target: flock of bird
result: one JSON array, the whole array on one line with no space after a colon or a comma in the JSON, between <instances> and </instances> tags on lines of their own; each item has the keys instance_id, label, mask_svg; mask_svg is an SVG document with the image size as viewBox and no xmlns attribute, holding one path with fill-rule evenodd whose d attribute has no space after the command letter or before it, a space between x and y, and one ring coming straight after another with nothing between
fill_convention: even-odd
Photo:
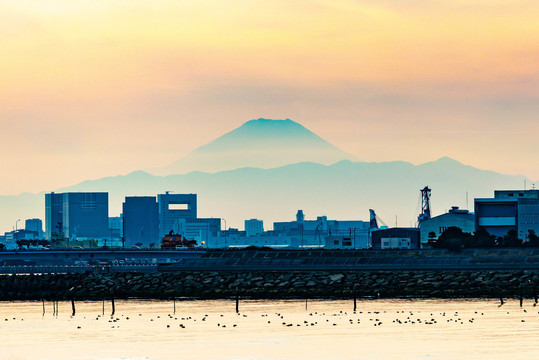
<instances>
[{"instance_id":1,"label":"flock of bird","mask_svg":"<svg viewBox=\"0 0 539 360\"><path fill-rule=\"evenodd\" d=\"M163 316L138 313L139 321L155 322L167 328L177 328L184 329L202 324L219 329L240 327L248 320L250 326L308 327L325 326L346 326L366 324L368 326L379 327L390 322L396 326L413 325L435 325L444 323L461 325L472 324L485 316L484 312L476 311L472 314L465 315L458 312L426 312L407 310L385 311L321 312L308 312L306 309L304 315L294 312L287 314L283 312L263 313L254 312L250 313L231 312L223 313L208 313L196 316L178 316L174 313ZM70 321L78 323L76 329L82 329L84 323L76 320L84 319L109 323L111 329L119 329L121 324L133 319L126 315L110 316L100 314L94 317L82 316L71 316ZM526 309L519 309L520 317L520 322L526 322L523 315L528 313ZM23 317L19 319L15 318L4 318L4 322L13 321L24 321ZM497 310L500 314L511 315L511 311L503 311Z\"/></svg>"},{"instance_id":2,"label":"flock of bird","mask_svg":"<svg viewBox=\"0 0 539 360\"><path fill-rule=\"evenodd\" d=\"M288 328L292 327L343 326L362 325L377 327L390 323L396 326L428 325L433 326L444 323L458 325L472 324L485 316L485 312L475 311L472 315L469 311L467 315L457 312L426 312L406 310L399 310L393 312L383 311L364 311L348 312L344 311L334 312L305 312L304 316L297 313L286 314L282 312L268 313L208 313L195 316L178 316L174 314L168 314L163 316L138 313L139 321L156 322L161 326L184 329L202 324L206 326L220 329L241 327L248 320L250 328L253 324L260 326L275 326ZM122 315L110 317L98 314L93 320L102 321L107 321L114 330L120 328L120 324L131 320L129 316ZM527 309L515 310L523 315L527 313ZM525 322L525 318L519 317L520 322ZM508 311L503 315L510 315L513 313ZM76 327L81 330L81 324Z\"/></svg>"}]
</instances>

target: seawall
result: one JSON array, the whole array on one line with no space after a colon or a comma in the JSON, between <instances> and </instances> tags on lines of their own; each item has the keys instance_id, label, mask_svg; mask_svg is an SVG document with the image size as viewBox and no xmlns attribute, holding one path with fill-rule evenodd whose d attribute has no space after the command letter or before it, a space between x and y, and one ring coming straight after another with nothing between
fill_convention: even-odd
<instances>
[{"instance_id":1,"label":"seawall","mask_svg":"<svg viewBox=\"0 0 539 360\"><path fill-rule=\"evenodd\" d=\"M282 298L352 298L355 291L357 298L369 297L393 298L397 297L444 298L473 297L512 297L519 296L521 289L525 297L532 298L535 294L535 284L539 284L539 271L529 270L486 270L482 271L413 271L333 272L327 271L307 272L275 271L253 272L216 272L118 273L102 274L89 272L81 274L10 275L0 276L0 300L60 300L73 298L77 300L97 300L111 297L111 288L116 298L168 299L175 298L221 299L235 296L236 290L242 298L263 299Z\"/></svg>"}]
</instances>

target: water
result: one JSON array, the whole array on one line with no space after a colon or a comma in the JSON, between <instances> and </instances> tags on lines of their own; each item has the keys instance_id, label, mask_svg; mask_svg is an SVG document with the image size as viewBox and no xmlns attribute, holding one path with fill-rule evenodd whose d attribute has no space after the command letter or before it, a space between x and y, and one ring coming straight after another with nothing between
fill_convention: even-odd
<instances>
[{"instance_id":1,"label":"water","mask_svg":"<svg viewBox=\"0 0 539 360\"><path fill-rule=\"evenodd\" d=\"M234 301L176 301L176 315L173 315L173 301L116 301L116 316L110 317L111 305L107 303L102 317L102 302L76 302L76 317L71 317L71 302L59 302L59 316L52 315L52 303L46 303L46 313L42 316L42 304L38 302L0 303L0 358L6 359L250 359L270 360L275 359L484 359L535 358L539 355L539 347L536 340L539 335L539 308L528 303L521 309L517 301L511 300L501 307L493 300L374 300L370 301L358 301L358 312L353 314L353 301L309 301L307 311L304 301L241 301L240 315L236 314Z\"/></svg>"}]
</instances>

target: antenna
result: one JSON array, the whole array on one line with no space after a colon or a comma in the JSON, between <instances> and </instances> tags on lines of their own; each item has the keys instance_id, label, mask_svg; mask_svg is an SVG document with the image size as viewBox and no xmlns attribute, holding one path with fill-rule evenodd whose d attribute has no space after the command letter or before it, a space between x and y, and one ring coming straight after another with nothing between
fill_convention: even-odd
<instances>
[{"instance_id":1,"label":"antenna","mask_svg":"<svg viewBox=\"0 0 539 360\"><path fill-rule=\"evenodd\" d=\"M420 190L421 196L421 201L422 207L421 205L422 210L420 215L418 217L418 227L421 222L422 222L431 218L431 209L430 205L431 189L427 186L424 187L424 188Z\"/></svg>"}]
</instances>

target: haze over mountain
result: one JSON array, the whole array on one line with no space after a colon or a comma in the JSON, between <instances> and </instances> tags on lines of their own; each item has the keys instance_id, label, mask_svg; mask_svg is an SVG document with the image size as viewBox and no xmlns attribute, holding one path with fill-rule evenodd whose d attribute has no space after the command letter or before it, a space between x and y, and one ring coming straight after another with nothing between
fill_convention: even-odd
<instances>
[{"instance_id":1,"label":"haze over mountain","mask_svg":"<svg viewBox=\"0 0 539 360\"><path fill-rule=\"evenodd\" d=\"M469 195L469 207L473 209L473 197L491 197L494 189L521 189L526 177L506 175L477 169L446 157L417 166L403 161L374 163L345 160L353 157L332 145L299 124L289 120L275 120L260 119L250 121L195 151L167 168L165 172L189 172L165 176L152 175L143 171L136 171L124 176L109 177L86 181L73 186L57 189L56 192L81 191L109 191L109 216L119 216L125 196L154 195L168 191L180 193L198 193L200 217L225 217L228 226L243 228L243 220L253 218L265 220L265 229L272 228L272 222L292 220L298 209L303 209L308 219L323 215L336 219L368 219L368 209L373 208L389 225L394 225L397 216L399 225L414 226L419 209L419 189L427 185L432 188L433 215L442 213L454 205L466 207L466 191ZM18 220L36 217L44 219L44 193L36 194L25 193L18 196L0 196L0 231L10 231ZM212 173L198 171L207 168L211 172L230 167L238 168Z\"/></svg>"},{"instance_id":2,"label":"haze over mountain","mask_svg":"<svg viewBox=\"0 0 539 360\"><path fill-rule=\"evenodd\" d=\"M225 217L228 226L243 228L243 220L253 218L264 219L265 230L271 228L273 221L293 221L297 209L303 209L308 220L323 214L336 220L355 219L368 220L368 209L373 208L388 225L394 226L397 218L400 226L414 225L419 209L419 190L428 184L432 189L433 215L441 214L454 205L466 208L466 191L469 195L469 207L473 209L473 197L492 197L494 189L521 189L527 179L522 176L504 175L467 166L446 157L417 166L403 161L376 163L344 161L329 165L304 162L271 169L244 168L212 174L200 172L162 177L139 171L124 176L108 177L97 180L83 182L57 191L109 191L110 216L119 216L124 196L153 195L169 190L179 193L198 193L199 217ZM36 217L44 219L44 193L15 196L0 196L0 226L3 231L11 230L17 219Z\"/></svg>"},{"instance_id":3,"label":"haze over mountain","mask_svg":"<svg viewBox=\"0 0 539 360\"><path fill-rule=\"evenodd\" d=\"M272 168L302 162L312 162L329 165L342 160L357 160L357 158L341 150L323 139L300 124L289 119L282 120L261 119L248 121L238 128L193 151L186 156L163 168L150 170L150 172L160 175L183 174L194 171L215 172L245 167Z\"/></svg>"}]
</instances>

